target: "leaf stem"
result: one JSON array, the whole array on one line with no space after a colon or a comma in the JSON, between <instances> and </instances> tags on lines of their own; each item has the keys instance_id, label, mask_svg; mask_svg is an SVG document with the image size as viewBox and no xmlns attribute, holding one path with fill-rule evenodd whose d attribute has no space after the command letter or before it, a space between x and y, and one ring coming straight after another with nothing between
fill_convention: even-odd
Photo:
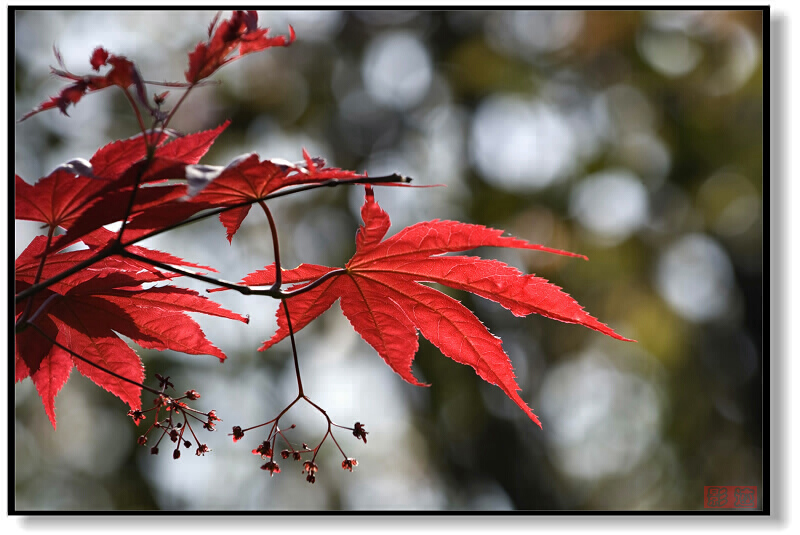
<instances>
[{"instance_id":1,"label":"leaf stem","mask_svg":"<svg viewBox=\"0 0 800 535\"><path fill-rule=\"evenodd\" d=\"M26 323L30 322L31 323L35 322L38 318L47 308L50 304L58 298L62 297L60 294L54 293L48 297L36 311L26 322Z\"/></svg>"},{"instance_id":2,"label":"leaf stem","mask_svg":"<svg viewBox=\"0 0 800 535\"><path fill-rule=\"evenodd\" d=\"M274 253L275 273L275 282L271 288L273 290L280 290L281 284L281 273L280 250L276 225L271 212L264 201L259 201L259 204L265 213L269 223L272 239Z\"/></svg>"},{"instance_id":3,"label":"leaf stem","mask_svg":"<svg viewBox=\"0 0 800 535\"><path fill-rule=\"evenodd\" d=\"M156 142L157 147L160 143L163 135L172 119L176 113L179 108L186 99L191 91L197 84L196 81L189 86L172 109L163 124Z\"/></svg>"},{"instance_id":4,"label":"leaf stem","mask_svg":"<svg viewBox=\"0 0 800 535\"><path fill-rule=\"evenodd\" d=\"M307 285L292 291L282 291L280 295L284 298L289 298L306 292L320 285L329 279L342 274L347 273L347 270L343 268L339 268L331 271L316 279Z\"/></svg>"},{"instance_id":5,"label":"leaf stem","mask_svg":"<svg viewBox=\"0 0 800 535\"><path fill-rule=\"evenodd\" d=\"M143 119L140 112L138 107L135 101L127 88L123 88L123 92L128 100L134 112L141 131L143 135L145 144L148 151L149 149L148 139L146 133L146 128L144 124Z\"/></svg>"}]
</instances>

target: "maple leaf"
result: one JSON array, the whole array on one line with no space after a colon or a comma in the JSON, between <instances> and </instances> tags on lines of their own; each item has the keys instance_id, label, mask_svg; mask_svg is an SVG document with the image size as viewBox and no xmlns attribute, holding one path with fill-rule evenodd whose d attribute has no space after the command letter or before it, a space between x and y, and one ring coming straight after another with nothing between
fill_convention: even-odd
<instances>
[{"instance_id":1,"label":"maple leaf","mask_svg":"<svg viewBox=\"0 0 800 535\"><path fill-rule=\"evenodd\" d=\"M502 235L501 231L479 225L437 220L415 224L383 241L390 226L390 219L374 199L371 188L367 187L366 201L361 210L363 221L356 238L356 252L343 270L307 264L281 272L282 282L294 283L290 290L299 289L323 277L328 277L310 290L287 299L293 330L297 332L339 300L341 309L353 327L404 380L415 385L422 385L412 374L411 366L418 347L418 331L441 350L445 356L472 367L481 378L499 387L541 427L538 418L520 396L510 360L496 337L460 302L420 282L431 282L470 292L498 303L519 317L534 313L564 322L580 324L621 340L627 340L591 316L573 299L558 287L539 277L524 274L502 262L466 256L439 256L446 253L459 252L483 246L522 248L580 257L576 255ZM244 277L242 283L253 286L270 285L275 282L275 264ZM286 316L281 306L277 312L278 330L259 350L265 350L289 335Z\"/></svg>"},{"instance_id":2,"label":"maple leaf","mask_svg":"<svg viewBox=\"0 0 800 535\"><path fill-rule=\"evenodd\" d=\"M210 37L207 42L200 42L189 56L189 69L185 72L186 80L191 83L195 83L211 75L222 66L240 58L247 54L259 51L274 46L289 46L295 39L295 33L293 27L289 27L290 33L289 37L283 36L267 37L268 29L258 28L258 15L256 11L237 11L233 12L231 18L220 23L215 32L211 35L217 19L213 20L208 32ZM238 54L233 53L238 49Z\"/></svg>"},{"instance_id":3,"label":"maple leaf","mask_svg":"<svg viewBox=\"0 0 800 535\"><path fill-rule=\"evenodd\" d=\"M227 310L192 290L169 286L159 286L143 289L142 284L170 279L177 275L154 270L141 261L109 257L52 285L32 298L36 328L29 326L15 336L15 381L31 376L52 424L56 426L55 397L66 382L73 367L97 384L120 398L134 410L140 407L140 386L144 373L140 358L117 333L128 337L144 348L162 350L169 349L191 354L210 354L224 361L225 355L206 338L200 327L186 312L197 312L247 322L247 318ZM54 254L49 257L41 276L47 278L92 256L116 235L101 228L84 240L90 249ZM46 238L39 235L15 261L16 291L22 291L34 283L40 255L44 250ZM175 265L186 265L203 268L167 254L138 247L128 247L132 252ZM123 380L72 355L57 343L87 360L128 380ZM20 319L28 301L21 301L16 307L16 320Z\"/></svg>"},{"instance_id":4,"label":"maple leaf","mask_svg":"<svg viewBox=\"0 0 800 535\"><path fill-rule=\"evenodd\" d=\"M31 186L15 174L15 218L47 223L51 227L69 228L87 208L106 192L119 186L118 179L135 164L146 156L146 146L140 134L131 138L112 142L97 150L88 163L83 165L80 173L76 173L74 166L64 164ZM226 122L215 130L187 136L167 145L158 147L157 153L171 159L177 155L192 155L188 163L196 163L208 149L215 138L230 123ZM124 211L126 204L115 198L116 212ZM89 225L89 232L115 220ZM140 209L144 203L140 200L135 207ZM143 195L152 196L151 192Z\"/></svg>"},{"instance_id":5,"label":"maple leaf","mask_svg":"<svg viewBox=\"0 0 800 535\"><path fill-rule=\"evenodd\" d=\"M186 185L170 185L140 189L126 229L126 238L134 238L181 221L205 209L242 205L220 214L220 220L227 231L229 243L249 212L252 204L283 188L304 184L325 182L332 179L363 178L365 174L325 166L323 158L311 158L304 149L304 162L296 163L280 160L260 160L257 154L251 153L237 157L225 166L195 165L200 156L189 150L180 157L187 163L163 157L156 158L143 180L150 183L169 178L186 180ZM85 210L65 235L58 240L54 248L61 248L100 226L121 220L131 189L123 189L98 193L103 197ZM177 140L167 145L165 150L177 144ZM211 136L206 136L209 144L214 141ZM207 133L218 133L218 129Z\"/></svg>"},{"instance_id":6,"label":"maple leaf","mask_svg":"<svg viewBox=\"0 0 800 535\"><path fill-rule=\"evenodd\" d=\"M112 55L99 46L93 51L90 61L92 68L97 72L101 66L111 65L109 72L105 76L95 75L80 76L67 71L60 54L54 47L54 53L61 69L50 68L52 73L73 82L57 95L42 103L17 121L21 122L38 113L53 108L58 108L64 115L68 116L67 111L68 106L77 104L86 93L104 89L111 86L117 86L125 89L132 85L135 86L137 96L142 103L152 111L145 97L144 81L133 63L123 56Z\"/></svg>"},{"instance_id":7,"label":"maple leaf","mask_svg":"<svg viewBox=\"0 0 800 535\"><path fill-rule=\"evenodd\" d=\"M208 151L216 139L231 122L226 121L217 128L187 135L158 147L153 160L144 171L146 148L141 136L111 143L98 150L90 161L90 170L95 178L91 179L62 169L58 169L32 186L16 176L15 200L16 218L43 222L68 229L66 234L58 237L53 246L54 251L60 249L103 226L120 221L125 216L138 174L140 183L156 184L171 178L183 178L186 166L196 164ZM178 199L184 195L185 187L179 184L137 189L135 202L131 209L130 219L135 219L148 209ZM147 216L148 226L137 226L139 232L127 232L127 238L136 237L161 225L165 221ZM202 205L186 211L190 215L202 209ZM167 221L174 221L175 211L171 210Z\"/></svg>"},{"instance_id":8,"label":"maple leaf","mask_svg":"<svg viewBox=\"0 0 800 535\"><path fill-rule=\"evenodd\" d=\"M60 226L67 228L86 207L86 200L102 188L102 183L92 179L75 175L65 170L58 169L32 186L24 181L19 175L15 175L15 219L45 222L51 229Z\"/></svg>"},{"instance_id":9,"label":"maple leaf","mask_svg":"<svg viewBox=\"0 0 800 535\"><path fill-rule=\"evenodd\" d=\"M230 206L248 201L253 202L263 198L271 193L288 186L320 182L333 178L360 178L366 175L334 168L325 168L322 158L311 158L304 148L303 153L305 165L273 160L260 161L258 155L253 154L237 159L226 167L211 171L212 178L192 200L204 207ZM220 214L220 220L227 231L227 238L230 242L249 212L251 205L247 205Z\"/></svg>"}]
</instances>

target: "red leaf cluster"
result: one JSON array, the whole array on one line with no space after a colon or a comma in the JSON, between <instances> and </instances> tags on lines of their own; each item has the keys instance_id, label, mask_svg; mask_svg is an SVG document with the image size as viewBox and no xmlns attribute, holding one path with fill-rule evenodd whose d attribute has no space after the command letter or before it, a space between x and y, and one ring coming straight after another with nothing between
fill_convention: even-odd
<instances>
[{"instance_id":1,"label":"red leaf cluster","mask_svg":"<svg viewBox=\"0 0 800 535\"><path fill-rule=\"evenodd\" d=\"M90 58L90 64L95 71L99 71L101 66L111 65L111 68L106 75L89 75L81 76L71 73L64 68L59 52L55 49L55 54L61 69L51 69L53 74L74 82L62 90L59 94L42 103L18 120L23 121L36 114L47 109L58 108L64 115L68 115L67 110L68 106L77 104L86 93L103 89L112 86L117 86L123 89L135 85L138 93L143 93L144 87L142 79L134 64L123 56L110 55L103 47L97 47Z\"/></svg>"},{"instance_id":2,"label":"red leaf cluster","mask_svg":"<svg viewBox=\"0 0 800 535\"><path fill-rule=\"evenodd\" d=\"M143 239L173 229L193 218L218 214L230 242L254 204L297 189L366 181L366 175L325 166L325 162L304 152L302 163L262 159L256 154L242 155L222 167L198 163L229 123L207 131L175 137L159 108L148 105L142 79L132 62L98 47L89 58L93 70L110 67L105 75L76 76L62 69L52 71L74 83L25 116L56 106L64 113L86 93L115 85L126 91L133 85L139 102L151 111L158 129L103 146L89 160L73 159L32 185L15 175L15 218L45 223L49 235L36 237L15 262L16 312L15 381L31 378L55 427L55 398L75 366L79 372L138 411L144 373L141 361L120 335L145 348L225 357L187 313L199 313L247 322L247 318L225 309L193 291L165 284L183 274L232 288L232 284L206 277L190 270L215 271L170 255L135 245ZM482 246L530 249L576 257L581 256L529 243L480 225L436 220L415 224L386 239L390 219L377 203L368 184L353 256L343 269L307 264L281 271L281 284L291 285L283 295L295 333L337 302L353 327L406 382L422 385L411 372L420 333L454 361L471 366L482 379L497 386L539 425L540 421L520 396L512 365L501 343L464 305L425 283L437 283L495 301L518 317L534 313L564 322L579 324L621 340L627 340L583 310L579 304L557 286L498 261L454 254ZM268 37L255 11L235 11L229 19L209 27L209 39L190 52L185 86L192 87L224 65L255 51L293 43L294 31L287 37ZM273 286L276 281L275 264L248 275L241 283L248 286ZM289 319L282 307L278 310L278 330L260 349L264 350L290 335ZM366 441L366 433L357 422L354 434ZM372 179L375 183L403 178L395 176ZM117 233L104 228L112 223L122 226ZM84 249L65 251L68 246L80 243Z\"/></svg>"},{"instance_id":3,"label":"red leaf cluster","mask_svg":"<svg viewBox=\"0 0 800 535\"><path fill-rule=\"evenodd\" d=\"M144 136L109 143L80 166L65 165L31 185L15 175L15 218L45 223L50 230L65 229L66 233L53 239L48 249L46 236L38 236L15 262L16 293L23 292L37 282L54 277L95 256L114 242L118 236L102 227L119 222L127 215L124 237L126 251L166 265L213 271L210 267L193 264L166 253L138 247L130 242L179 222L204 209L244 204L219 216L231 239L248 212L249 204L288 186L364 176L351 172L322 166L320 160L305 155L303 164L263 160L255 154L221 170L196 196L188 197L186 179L229 122L214 129L184 136L159 146L148 160ZM139 405L140 387L144 372L139 357L116 333L126 336L142 347L160 350L169 349L190 354L211 354L223 360L226 356L205 338L199 326L185 312L197 312L247 322L247 318L226 310L193 291L172 286L142 287L174 278L177 274L154 269L151 264L113 255L104 258L35 294L29 307L27 299L17 303L16 318L19 322L27 307L36 313L34 323L17 334L15 353L16 381L31 377L41 397L49 418L55 427L55 397L74 368L136 409ZM57 252L80 241L88 248L79 251ZM119 375L113 377L90 363ZM39 272L43 254L47 257Z\"/></svg>"},{"instance_id":4,"label":"red leaf cluster","mask_svg":"<svg viewBox=\"0 0 800 535\"><path fill-rule=\"evenodd\" d=\"M195 49L189 56L189 67L185 74L187 82L194 83L210 76L221 67L248 54L266 49L275 46L289 46L295 39L295 33L293 27L289 27L290 33L288 37L284 36L268 37L268 29L258 28L258 15L256 11L234 11L230 19L222 22L216 29L212 36L215 20L209 28L209 40L205 42L200 42Z\"/></svg>"},{"instance_id":5,"label":"red leaf cluster","mask_svg":"<svg viewBox=\"0 0 800 535\"><path fill-rule=\"evenodd\" d=\"M51 286L34 297L35 322L16 336L15 359L15 381L31 377L42 399L48 416L55 428L55 396L67 380L74 366L80 373L126 402L134 410L140 407L140 388L126 379L140 383L145 374L139 357L116 333L125 335L144 348L162 350L169 349L190 354L210 354L224 361L225 355L206 339L199 325L185 313L196 312L248 322L247 318L229 311L191 290L170 286L158 286L145 289L141 285L172 279L176 274L160 272L141 262L112 256ZM41 274L46 278L61 272L93 255L116 236L102 229L86 239L89 249L54 254ZM33 284L47 238L39 235L15 261L16 291L21 291ZM136 253L174 265L203 268L164 253L136 247ZM16 318L20 319L27 302L17 303ZM91 364L113 371L117 376L113 376ZM74 357L67 349L81 357Z\"/></svg>"}]
</instances>

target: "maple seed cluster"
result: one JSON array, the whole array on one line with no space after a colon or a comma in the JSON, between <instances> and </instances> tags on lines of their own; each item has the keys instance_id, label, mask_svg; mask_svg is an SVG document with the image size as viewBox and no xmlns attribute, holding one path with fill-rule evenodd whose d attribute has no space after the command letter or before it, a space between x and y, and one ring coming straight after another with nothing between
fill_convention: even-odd
<instances>
[{"instance_id":1,"label":"maple seed cluster","mask_svg":"<svg viewBox=\"0 0 800 535\"><path fill-rule=\"evenodd\" d=\"M182 397L173 398L165 394L166 388L175 388L168 376L164 377L159 374L154 374L160 384L161 390L153 400L153 406L145 411L139 410L132 410L128 412L136 425L146 419L145 413L154 411L154 423L136 441L141 446L145 446L148 441L148 435L152 432L157 434L156 429L161 430L160 435L150 450L151 455L158 455L160 442L167 436L176 445L172 455L174 460L180 458L181 454L180 447L189 448L194 444L185 437L187 428L198 445L195 451L196 456L202 456L211 451L207 445L200 442L191 425L192 419L202 424L203 428L209 431L215 431L215 421L222 421L216 415L214 410L204 413L191 408L182 399L193 401L199 399L201 395L195 390L187 390ZM166 417L160 421L161 408L165 411ZM175 421L182 418L183 421Z\"/></svg>"},{"instance_id":2,"label":"maple seed cluster","mask_svg":"<svg viewBox=\"0 0 800 535\"><path fill-rule=\"evenodd\" d=\"M304 442L297 449L284 433L295 428L295 423L285 430L280 429L277 425L280 416L273 420L244 430L239 426L234 426L230 435L235 443L244 438L245 432L269 424L273 424L269 436L251 452L255 455L258 455L267 462L260 467L263 471L268 471L271 477L281 472L280 466L275 460L275 452L278 436L288 447L280 451L281 458L286 460L290 457L295 461L302 461L304 455L311 454L311 458L304 461L301 473L306 474L306 481L312 484L316 483L316 475L319 469L315 461L318 453L326 440L329 436L343 456L342 468L351 472L358 463L356 459L348 458L333 435L332 427L337 427L351 431L354 436L361 439L366 443L366 431L363 424L357 421L352 429L338 425L329 420L328 430L319 443L313 448Z\"/></svg>"}]
</instances>

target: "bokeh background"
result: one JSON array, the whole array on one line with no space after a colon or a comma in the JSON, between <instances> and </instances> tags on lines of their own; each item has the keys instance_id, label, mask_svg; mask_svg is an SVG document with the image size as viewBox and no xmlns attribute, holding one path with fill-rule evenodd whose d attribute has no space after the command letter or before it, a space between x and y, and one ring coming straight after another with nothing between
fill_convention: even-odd
<instances>
[{"instance_id":1,"label":"bokeh background","mask_svg":"<svg viewBox=\"0 0 800 535\"><path fill-rule=\"evenodd\" d=\"M363 421L370 434L367 446L342 431L339 443L360 462L353 474L342 471L335 447L324 448L316 485L307 485L298 465L284 460L282 473L270 479L250 452L264 437L254 432L235 445L227 435L233 425L246 427L271 419L296 393L288 341L262 354L255 349L274 332L276 302L225 292L213 296L228 308L251 315L250 325L198 317L209 337L230 356L222 366L212 357L141 351L150 382L155 372L171 376L177 388L201 391L198 408L216 409L225 422L204 438L214 452L204 457L149 456L122 403L75 372L57 399L58 430L52 430L31 381L16 384L14 490L17 510L702 510L704 485L763 485L762 259L763 110L762 13L758 11L681 12L603 11L318 11L260 12L260 24L282 34L291 23L299 35L295 45L251 55L218 72L219 85L194 91L171 125L187 133L234 121L202 162L222 165L243 152L298 161L303 147L334 165L376 175L398 171L437 189L380 188L375 196L393 219L390 234L415 222L444 217L491 226L530 241L586 254L590 262L531 252L489 249L478 251L561 285L594 315L637 343L619 342L587 329L538 317L516 318L498 304L453 291L504 342L526 400L544 422L541 430L499 391L422 340L414 372L432 388L405 385L352 329L336 305L297 336L306 392L342 425ZM90 72L88 58L97 44L134 60L147 80L182 80L188 53L202 39L214 12L16 11L14 18L16 118L58 91L64 83L48 75L54 43L72 72ZM107 90L87 97L65 117L50 110L15 126L15 171L31 183L68 159L91 156L102 144L137 133L136 123L121 95ZM285 266L306 262L341 266L351 255L364 190L337 187L273 201ZM229 246L222 226L212 219L144 244L214 267L232 281L273 261L267 223L253 212ZM312 410L296 409L284 422L298 424L291 438L312 443L324 432L324 419ZM16 254L41 230L34 223L16 222Z\"/></svg>"}]
</instances>

